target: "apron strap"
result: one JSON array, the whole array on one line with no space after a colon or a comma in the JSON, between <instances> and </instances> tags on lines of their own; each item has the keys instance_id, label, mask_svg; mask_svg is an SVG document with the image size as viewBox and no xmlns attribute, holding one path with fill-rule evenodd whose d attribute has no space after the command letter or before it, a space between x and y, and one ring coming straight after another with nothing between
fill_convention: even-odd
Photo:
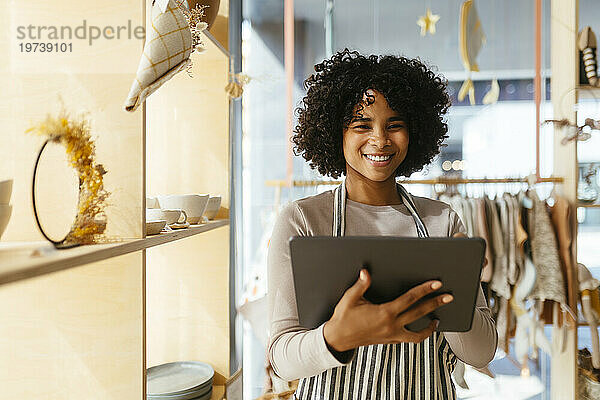
<instances>
[{"instance_id":1,"label":"apron strap","mask_svg":"<svg viewBox=\"0 0 600 400\"><path fill-rule=\"evenodd\" d=\"M416 225L418 236L422 238L429 237L429 235L425 225L418 213L417 208L410 194L406 190L403 186L398 183L396 183L397 189L401 197L403 202L410 212Z\"/></svg>"},{"instance_id":2,"label":"apron strap","mask_svg":"<svg viewBox=\"0 0 600 400\"><path fill-rule=\"evenodd\" d=\"M344 236L345 232L345 219L346 193L345 178L340 185L334 190L334 211L332 231L333 237ZM422 238L429 237L429 235L425 225L418 213L417 208L411 196L402 185L397 183L396 185L398 193L403 203L410 212L415 223L418 236Z\"/></svg>"},{"instance_id":3,"label":"apron strap","mask_svg":"<svg viewBox=\"0 0 600 400\"><path fill-rule=\"evenodd\" d=\"M346 196L345 183L345 178L341 184L334 191L334 210L333 227L332 234L334 237L343 236L345 231L345 200Z\"/></svg>"}]
</instances>

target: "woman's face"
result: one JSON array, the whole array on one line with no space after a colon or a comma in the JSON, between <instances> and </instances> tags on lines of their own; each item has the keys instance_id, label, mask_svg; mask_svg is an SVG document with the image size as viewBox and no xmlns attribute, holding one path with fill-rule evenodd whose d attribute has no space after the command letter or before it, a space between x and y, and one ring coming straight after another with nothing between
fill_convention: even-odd
<instances>
[{"instance_id":1,"label":"woman's face","mask_svg":"<svg viewBox=\"0 0 600 400\"><path fill-rule=\"evenodd\" d=\"M346 162L347 176L357 173L363 177L373 181L381 182L393 177L396 170L406 157L408 149L409 139L408 127L399 114L390 108L384 96L375 90L368 90L367 95L374 99L373 103L364 106L361 112L362 116L355 116L343 133L343 151Z\"/></svg>"}]
</instances>

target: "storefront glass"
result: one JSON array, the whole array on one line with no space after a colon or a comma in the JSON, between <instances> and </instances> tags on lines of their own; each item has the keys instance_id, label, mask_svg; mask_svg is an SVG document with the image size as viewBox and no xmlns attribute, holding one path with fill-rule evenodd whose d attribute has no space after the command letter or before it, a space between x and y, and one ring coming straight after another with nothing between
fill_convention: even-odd
<instances>
[{"instance_id":1,"label":"storefront glass","mask_svg":"<svg viewBox=\"0 0 600 400\"><path fill-rule=\"evenodd\" d=\"M453 104L448 115L449 137L441 153L428 168L410 177L414 179L447 176L487 178L525 177L535 171L535 128L534 77L535 73L534 2L502 1L477 2L477 8L486 39L477 58L480 70L471 74L474 83L475 105L470 105L468 98L458 101L458 92L467 75L459 54L459 15L462 1L432 2L401 2L389 0L362 2L347 0L297 0L294 5L294 104L298 105L304 94L302 83L312 72L312 67L333 52L347 48L366 54L398 54L419 58L438 69L449 81L448 89ZM278 207L290 201L332 188L328 186L284 188L278 189L265 185L266 181L286 179L287 152L286 97L286 79L284 63L284 3L276 0L245 0L244 5L243 70L251 78L243 98L244 206L244 268L246 276L246 299L259 299L266 291L266 258L268 242ZM246 373L246 396L253 399L261 393L265 350L247 324L244 352L244 366ZM550 98L550 2L544 2L542 33L542 95L541 120L552 117ZM532 398L547 396L549 359L541 353L538 362L530 365L531 378L526 378ZM508 356L495 361L491 368L514 388L521 385L521 369ZM541 130L540 172L543 177L552 173L552 126L543 126ZM459 186L458 192L473 196L520 191L522 184ZM293 180L317 180L323 178L300 157L293 157ZM440 17L434 34L421 35L417 21L428 9ZM410 185L413 194L433 197L440 188L427 185ZM499 88L497 103L483 105L483 99L496 80ZM491 379L479 378L482 392L495 390ZM553 185L542 185L540 193L548 193Z\"/></svg>"}]
</instances>

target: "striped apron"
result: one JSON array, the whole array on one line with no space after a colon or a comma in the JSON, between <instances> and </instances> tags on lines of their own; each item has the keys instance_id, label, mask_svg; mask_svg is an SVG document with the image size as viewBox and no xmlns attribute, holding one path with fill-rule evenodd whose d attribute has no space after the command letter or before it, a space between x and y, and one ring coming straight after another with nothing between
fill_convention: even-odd
<instances>
[{"instance_id":1,"label":"striped apron","mask_svg":"<svg viewBox=\"0 0 600 400\"><path fill-rule=\"evenodd\" d=\"M451 377L457 359L442 333L435 332L421 343L379 344L359 347L352 361L347 365L327 370L318 375L301 379L294 395L297 400L368 400L372 399L399 400L455 400L456 396L454 384ZM333 236L343 236L345 231L345 214L346 190L345 181L334 192L334 207ZM397 190L404 204L409 210L416 225L418 236L422 238L429 236L426 228L418 213L414 202L403 186L397 183Z\"/></svg>"}]
</instances>

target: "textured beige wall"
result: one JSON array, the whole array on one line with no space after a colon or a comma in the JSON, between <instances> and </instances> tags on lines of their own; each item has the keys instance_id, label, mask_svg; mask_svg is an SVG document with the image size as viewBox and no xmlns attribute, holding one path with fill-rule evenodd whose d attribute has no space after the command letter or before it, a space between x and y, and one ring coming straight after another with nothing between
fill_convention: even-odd
<instances>
[{"instance_id":1,"label":"textured beige wall","mask_svg":"<svg viewBox=\"0 0 600 400\"><path fill-rule=\"evenodd\" d=\"M142 399L143 354L142 333L142 256L140 252L0 287L0 399L46 399L50 400L113 399Z\"/></svg>"}]
</instances>

